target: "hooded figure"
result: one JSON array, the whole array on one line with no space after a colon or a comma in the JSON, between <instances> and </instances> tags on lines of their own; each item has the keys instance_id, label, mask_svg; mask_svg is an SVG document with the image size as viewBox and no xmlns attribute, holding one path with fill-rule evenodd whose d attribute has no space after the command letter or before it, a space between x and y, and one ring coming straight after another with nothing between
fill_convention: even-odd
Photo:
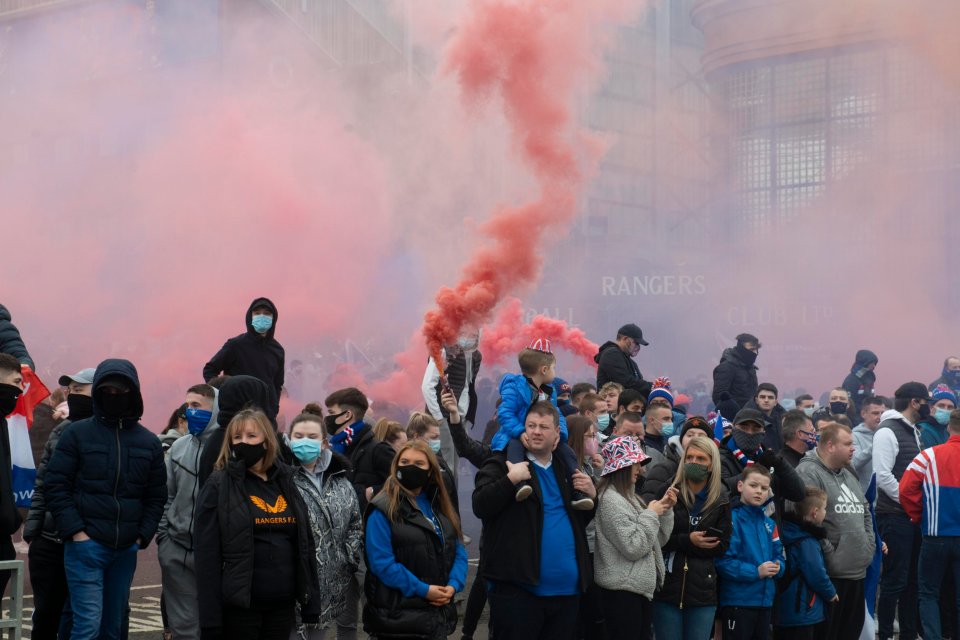
<instances>
[{"instance_id":1,"label":"hooded figure","mask_svg":"<svg viewBox=\"0 0 960 640\"><path fill-rule=\"evenodd\" d=\"M842 386L849 394L854 404L854 414L859 416L860 411L863 400L874 395L873 391L876 377L873 369L879 361L875 353L869 350L859 350L856 354L854 363L850 372L843 381Z\"/></svg>"},{"instance_id":2,"label":"hooded figure","mask_svg":"<svg viewBox=\"0 0 960 640\"><path fill-rule=\"evenodd\" d=\"M28 352L18 329L12 322L12 318L10 313L4 305L0 304L0 353L6 353L18 359L20 363L28 365L31 369L35 369L34 363Z\"/></svg>"},{"instance_id":3,"label":"hooded figure","mask_svg":"<svg viewBox=\"0 0 960 640\"><path fill-rule=\"evenodd\" d=\"M213 418L217 424L208 426L201 435L204 441L197 470L198 482L201 487L213 471L213 468L220 453L226 428L234 416L243 409L252 408L264 410L271 397L269 387L256 377L245 375L237 375L226 380L221 387L217 396L217 411ZM292 455L282 438L278 438L281 459L285 462L292 462ZM275 418L266 413L276 432L277 426Z\"/></svg>"},{"instance_id":4,"label":"hooded figure","mask_svg":"<svg viewBox=\"0 0 960 640\"><path fill-rule=\"evenodd\" d=\"M262 297L254 300L246 311L245 318L246 332L228 340L203 368L203 378L207 382L222 373L230 376L245 375L252 376L264 382L267 386L271 395L268 403L261 406L265 413L274 421L279 411L279 399L284 380L285 351L278 341L274 338L278 317L277 309L273 302L267 298ZM254 314L254 310L265 310L269 313L270 321L265 320L266 315Z\"/></svg>"},{"instance_id":5,"label":"hooded figure","mask_svg":"<svg viewBox=\"0 0 960 640\"><path fill-rule=\"evenodd\" d=\"M71 423L63 432L47 468L45 490L49 509L53 512L60 534L65 541L64 562L72 604L74 637L118 637L136 565L137 550L148 545L157 530L167 496L165 467L160 442L156 436L138 422L144 410L137 371L128 360L108 359L97 366L92 389L93 417Z\"/></svg>"},{"instance_id":6,"label":"hooded figure","mask_svg":"<svg viewBox=\"0 0 960 640\"><path fill-rule=\"evenodd\" d=\"M757 368L755 364L757 353L746 348L746 344L755 344L759 347L759 339L749 334L739 334L737 338L737 343L735 347L724 350L719 363L713 371L714 386L712 392L712 399L715 405L719 405L722 400L721 395L726 394L736 405L738 410L743 408L756 394L758 385ZM727 412L735 412L732 407L723 412L724 418L731 419Z\"/></svg>"}]
</instances>

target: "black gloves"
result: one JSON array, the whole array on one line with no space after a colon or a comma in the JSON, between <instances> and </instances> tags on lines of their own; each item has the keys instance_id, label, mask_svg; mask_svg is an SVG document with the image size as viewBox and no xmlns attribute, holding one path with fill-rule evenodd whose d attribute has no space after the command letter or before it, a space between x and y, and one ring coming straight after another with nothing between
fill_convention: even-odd
<instances>
[{"instance_id":1,"label":"black gloves","mask_svg":"<svg viewBox=\"0 0 960 640\"><path fill-rule=\"evenodd\" d=\"M773 450L765 450L755 459L755 463L767 468L772 468L776 469L778 467L782 460Z\"/></svg>"}]
</instances>

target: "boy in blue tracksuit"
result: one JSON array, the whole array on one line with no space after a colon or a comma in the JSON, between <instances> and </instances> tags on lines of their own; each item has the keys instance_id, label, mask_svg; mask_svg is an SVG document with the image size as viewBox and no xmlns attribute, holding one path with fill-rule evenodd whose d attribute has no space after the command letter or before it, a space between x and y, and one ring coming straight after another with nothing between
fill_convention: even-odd
<instances>
[{"instance_id":1,"label":"boy in blue tracksuit","mask_svg":"<svg viewBox=\"0 0 960 640\"><path fill-rule=\"evenodd\" d=\"M776 589L775 579L784 573L786 562L775 522L764 514L763 507L770 495L771 475L769 469L753 463L745 468L737 482L742 502L733 511L733 529L729 547L724 556L715 562L720 580L719 589L720 618L723 624L723 640L767 640Z\"/></svg>"},{"instance_id":2,"label":"boy in blue tracksuit","mask_svg":"<svg viewBox=\"0 0 960 640\"><path fill-rule=\"evenodd\" d=\"M788 569L780 581L775 606L776 620L774 633L776 640L813 640L818 623L825 619L825 602L836 602L838 598L836 590L828 575L820 542L826 538L826 530L821 526L825 518L828 494L819 488L807 486L804 501L793 504L793 509L783 515L782 541L786 550Z\"/></svg>"},{"instance_id":3,"label":"boy in blue tracksuit","mask_svg":"<svg viewBox=\"0 0 960 640\"><path fill-rule=\"evenodd\" d=\"M559 410L556 390L550 385L556 379L556 358L550 350L549 340L539 339L521 352L518 357L521 373L504 375L499 388L501 400L497 413L499 428L490 445L493 451L507 451L507 460L514 464L527 461L527 453L521 439L525 431L525 422L531 406L540 401L549 401ZM559 413L561 440L555 452L571 475L579 468L576 455L567 443L567 426L563 414ZM591 510L594 502L582 492L574 491L571 495L571 507L580 510ZM517 502L525 500L533 493L532 485L525 481L517 485L516 498ZM567 477L572 485L572 478Z\"/></svg>"}]
</instances>

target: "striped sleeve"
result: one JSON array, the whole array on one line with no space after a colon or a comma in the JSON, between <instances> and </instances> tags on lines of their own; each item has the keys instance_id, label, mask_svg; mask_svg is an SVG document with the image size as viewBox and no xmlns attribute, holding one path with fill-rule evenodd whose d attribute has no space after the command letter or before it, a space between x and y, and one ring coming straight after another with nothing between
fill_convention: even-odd
<instances>
[{"instance_id":1,"label":"striped sleeve","mask_svg":"<svg viewBox=\"0 0 960 640\"><path fill-rule=\"evenodd\" d=\"M936 491L937 487L935 455L933 449L927 449L918 454L911 462L901 479L899 486L899 497L901 505L913 523L920 523L923 512L923 500L925 493L929 499L930 489ZM928 485L928 480L932 480L933 486Z\"/></svg>"}]
</instances>

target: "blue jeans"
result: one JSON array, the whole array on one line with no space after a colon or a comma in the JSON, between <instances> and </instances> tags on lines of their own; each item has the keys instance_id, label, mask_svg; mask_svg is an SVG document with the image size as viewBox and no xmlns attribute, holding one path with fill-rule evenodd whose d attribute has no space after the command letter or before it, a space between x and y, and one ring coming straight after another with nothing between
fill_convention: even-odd
<instances>
[{"instance_id":1,"label":"blue jeans","mask_svg":"<svg viewBox=\"0 0 960 640\"><path fill-rule=\"evenodd\" d=\"M713 631L716 606L686 607L682 610L677 606L667 603L654 601L653 606L653 618L654 634L657 640L709 640Z\"/></svg>"},{"instance_id":2,"label":"blue jeans","mask_svg":"<svg viewBox=\"0 0 960 640\"><path fill-rule=\"evenodd\" d=\"M70 595L70 605L73 612L73 624L71 640L120 640L122 623L136 566L138 545L120 549L113 549L93 540L81 542L67 541L64 546L64 563Z\"/></svg>"},{"instance_id":3,"label":"blue jeans","mask_svg":"<svg viewBox=\"0 0 960 640\"><path fill-rule=\"evenodd\" d=\"M919 611L924 638L941 638L941 623L940 594L944 576L948 567L952 567L955 581L960 577L960 537L923 537L918 566L918 583ZM955 604L960 613L960 596ZM960 584L955 592L960 594Z\"/></svg>"},{"instance_id":4,"label":"blue jeans","mask_svg":"<svg viewBox=\"0 0 960 640\"><path fill-rule=\"evenodd\" d=\"M877 516L878 527L881 538L888 545L889 551L883 559L883 568L881 576L877 609L879 640L887 640L893 637L893 623L895 614L899 613L900 636L901 640L916 640L918 628L917 619L917 563L921 538L919 525L914 525L905 514L882 513Z\"/></svg>"}]
</instances>

